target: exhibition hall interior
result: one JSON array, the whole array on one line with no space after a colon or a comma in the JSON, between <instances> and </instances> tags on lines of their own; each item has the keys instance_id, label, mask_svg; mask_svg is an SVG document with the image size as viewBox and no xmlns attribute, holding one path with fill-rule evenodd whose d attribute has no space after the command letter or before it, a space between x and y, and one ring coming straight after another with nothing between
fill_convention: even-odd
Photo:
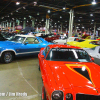
<instances>
[{"instance_id":1,"label":"exhibition hall interior","mask_svg":"<svg viewBox=\"0 0 100 100\"><path fill-rule=\"evenodd\" d=\"M100 0L0 0L0 100L100 100L100 79L99 81L100 75Z\"/></svg>"}]
</instances>

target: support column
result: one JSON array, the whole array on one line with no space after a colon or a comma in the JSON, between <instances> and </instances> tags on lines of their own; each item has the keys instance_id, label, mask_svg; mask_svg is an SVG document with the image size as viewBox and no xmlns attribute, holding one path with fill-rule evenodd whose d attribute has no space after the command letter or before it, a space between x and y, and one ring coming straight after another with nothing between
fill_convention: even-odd
<instances>
[{"instance_id":1,"label":"support column","mask_svg":"<svg viewBox=\"0 0 100 100\"><path fill-rule=\"evenodd\" d=\"M13 22L13 31L15 31L15 22Z\"/></svg>"},{"instance_id":2,"label":"support column","mask_svg":"<svg viewBox=\"0 0 100 100\"><path fill-rule=\"evenodd\" d=\"M9 28L10 33L12 30L12 26L11 28L12 22L10 22L9 24L10 30Z\"/></svg>"},{"instance_id":3,"label":"support column","mask_svg":"<svg viewBox=\"0 0 100 100\"><path fill-rule=\"evenodd\" d=\"M20 25L20 21L19 19L17 25Z\"/></svg>"},{"instance_id":4,"label":"support column","mask_svg":"<svg viewBox=\"0 0 100 100\"><path fill-rule=\"evenodd\" d=\"M92 38L96 38L96 23L94 23L94 37Z\"/></svg>"},{"instance_id":5,"label":"support column","mask_svg":"<svg viewBox=\"0 0 100 100\"><path fill-rule=\"evenodd\" d=\"M11 30L11 28L12 22L10 22L9 26Z\"/></svg>"},{"instance_id":6,"label":"support column","mask_svg":"<svg viewBox=\"0 0 100 100\"><path fill-rule=\"evenodd\" d=\"M3 24L1 21L1 29L2 31Z\"/></svg>"},{"instance_id":7,"label":"support column","mask_svg":"<svg viewBox=\"0 0 100 100\"><path fill-rule=\"evenodd\" d=\"M4 21L3 24L3 29L5 26L4 25Z\"/></svg>"},{"instance_id":8,"label":"support column","mask_svg":"<svg viewBox=\"0 0 100 100\"><path fill-rule=\"evenodd\" d=\"M32 18L32 26L34 29L35 23L35 18Z\"/></svg>"},{"instance_id":9,"label":"support column","mask_svg":"<svg viewBox=\"0 0 100 100\"><path fill-rule=\"evenodd\" d=\"M72 37L73 24L74 18L74 11L71 9L69 13L70 13L69 26L69 32L68 37Z\"/></svg>"},{"instance_id":10,"label":"support column","mask_svg":"<svg viewBox=\"0 0 100 100\"><path fill-rule=\"evenodd\" d=\"M6 30L7 26L6 28L6 23L5 21L4 29Z\"/></svg>"},{"instance_id":11,"label":"support column","mask_svg":"<svg viewBox=\"0 0 100 100\"><path fill-rule=\"evenodd\" d=\"M76 24L74 24L74 32L73 36L77 35L78 37L77 29L76 28Z\"/></svg>"},{"instance_id":12,"label":"support column","mask_svg":"<svg viewBox=\"0 0 100 100\"><path fill-rule=\"evenodd\" d=\"M7 22L7 30L9 26L9 22Z\"/></svg>"},{"instance_id":13,"label":"support column","mask_svg":"<svg viewBox=\"0 0 100 100\"><path fill-rule=\"evenodd\" d=\"M49 22L50 22L48 18L47 30L47 34L49 34Z\"/></svg>"},{"instance_id":14,"label":"support column","mask_svg":"<svg viewBox=\"0 0 100 100\"><path fill-rule=\"evenodd\" d=\"M23 20L23 29L25 29L26 25L26 20Z\"/></svg>"},{"instance_id":15,"label":"support column","mask_svg":"<svg viewBox=\"0 0 100 100\"><path fill-rule=\"evenodd\" d=\"M45 34L49 34L49 15L47 13L46 17L46 21L45 30Z\"/></svg>"},{"instance_id":16,"label":"support column","mask_svg":"<svg viewBox=\"0 0 100 100\"><path fill-rule=\"evenodd\" d=\"M66 34L68 30L67 29L66 27Z\"/></svg>"},{"instance_id":17,"label":"support column","mask_svg":"<svg viewBox=\"0 0 100 100\"><path fill-rule=\"evenodd\" d=\"M17 26L18 25L20 25L20 20L16 19Z\"/></svg>"},{"instance_id":18,"label":"support column","mask_svg":"<svg viewBox=\"0 0 100 100\"><path fill-rule=\"evenodd\" d=\"M58 28L58 35L59 33L59 26Z\"/></svg>"},{"instance_id":19,"label":"support column","mask_svg":"<svg viewBox=\"0 0 100 100\"><path fill-rule=\"evenodd\" d=\"M61 35L62 33L62 27L63 23L61 23Z\"/></svg>"}]
</instances>

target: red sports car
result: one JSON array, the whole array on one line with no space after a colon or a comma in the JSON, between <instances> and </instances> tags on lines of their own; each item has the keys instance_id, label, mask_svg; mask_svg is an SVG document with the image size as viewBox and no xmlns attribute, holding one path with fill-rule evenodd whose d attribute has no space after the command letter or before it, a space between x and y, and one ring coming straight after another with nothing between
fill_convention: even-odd
<instances>
[{"instance_id":1,"label":"red sports car","mask_svg":"<svg viewBox=\"0 0 100 100\"><path fill-rule=\"evenodd\" d=\"M44 38L46 41L51 42L54 40L61 38L60 37L60 35L49 35L48 37Z\"/></svg>"},{"instance_id":2,"label":"red sports car","mask_svg":"<svg viewBox=\"0 0 100 100\"><path fill-rule=\"evenodd\" d=\"M39 54L38 54L40 70L41 72L43 82L42 95L42 100L100 100L100 66L96 64L93 62L93 58L90 57L87 52L82 49L78 47L63 45L49 45L45 48L43 48L41 49Z\"/></svg>"}]
</instances>

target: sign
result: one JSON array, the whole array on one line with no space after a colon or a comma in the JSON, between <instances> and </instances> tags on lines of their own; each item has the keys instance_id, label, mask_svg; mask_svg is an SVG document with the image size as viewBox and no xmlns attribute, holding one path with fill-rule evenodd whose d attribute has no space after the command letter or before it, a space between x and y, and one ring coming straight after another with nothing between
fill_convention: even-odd
<instances>
[{"instance_id":1,"label":"sign","mask_svg":"<svg viewBox=\"0 0 100 100\"><path fill-rule=\"evenodd\" d=\"M19 25L15 27L17 31L18 30L22 30L23 27L20 25Z\"/></svg>"}]
</instances>

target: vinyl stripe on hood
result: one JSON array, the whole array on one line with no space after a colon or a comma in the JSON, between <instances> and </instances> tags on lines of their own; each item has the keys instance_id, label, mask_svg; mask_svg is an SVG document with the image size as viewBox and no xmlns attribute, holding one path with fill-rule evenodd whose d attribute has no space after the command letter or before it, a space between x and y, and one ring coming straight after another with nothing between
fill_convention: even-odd
<instances>
[{"instance_id":1,"label":"vinyl stripe on hood","mask_svg":"<svg viewBox=\"0 0 100 100\"><path fill-rule=\"evenodd\" d=\"M89 81L91 81L94 87L95 87L95 86L92 80L91 73L90 69L85 65L79 64L65 64L68 68L82 77L88 80ZM77 70L75 69L79 68L82 69L84 67L87 71L88 75L86 75L89 77L85 77L87 76L85 75L81 73Z\"/></svg>"}]
</instances>

